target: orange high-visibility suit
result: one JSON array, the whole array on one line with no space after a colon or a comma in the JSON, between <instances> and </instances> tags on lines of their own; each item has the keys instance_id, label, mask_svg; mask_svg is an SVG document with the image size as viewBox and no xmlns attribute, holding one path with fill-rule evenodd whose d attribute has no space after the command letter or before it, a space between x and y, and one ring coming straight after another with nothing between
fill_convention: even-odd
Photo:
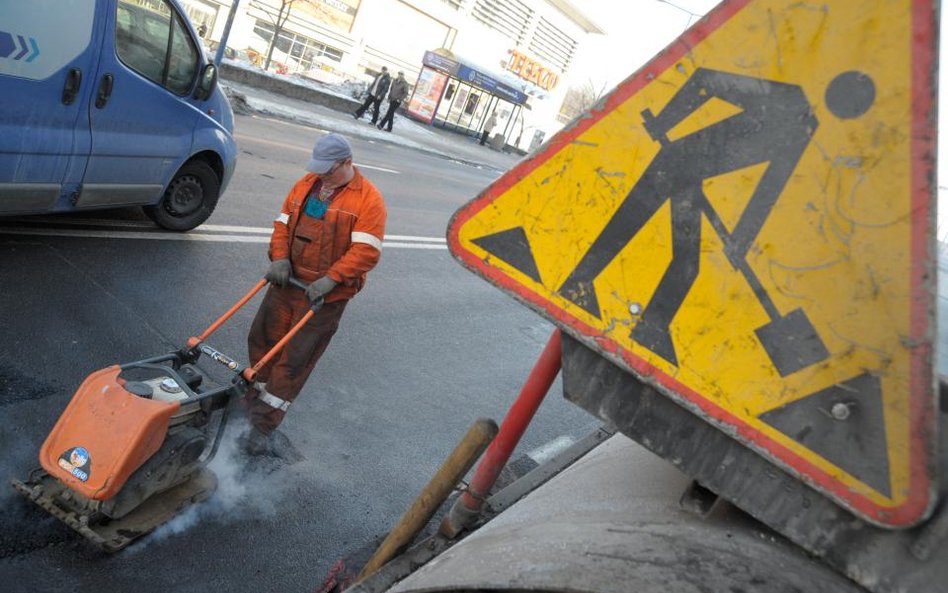
<instances>
[{"instance_id":1,"label":"orange high-visibility suit","mask_svg":"<svg viewBox=\"0 0 948 593\"><path fill-rule=\"evenodd\" d=\"M387 214L382 195L355 167L355 176L334 195L324 215L318 219L306 214L304 208L308 196L317 193L320 186L319 176L310 172L302 177L290 191L274 224L269 250L270 260L289 259L295 277L308 284L323 276L328 276L339 284L325 296L324 305L273 360L259 370L257 383L243 396L251 423L264 434L270 434L282 421L289 406L295 399L335 333L346 304L364 285L367 273L379 262ZM270 286L253 322L248 339L250 364L256 364L310 308L311 304L300 288Z\"/></svg>"}]
</instances>

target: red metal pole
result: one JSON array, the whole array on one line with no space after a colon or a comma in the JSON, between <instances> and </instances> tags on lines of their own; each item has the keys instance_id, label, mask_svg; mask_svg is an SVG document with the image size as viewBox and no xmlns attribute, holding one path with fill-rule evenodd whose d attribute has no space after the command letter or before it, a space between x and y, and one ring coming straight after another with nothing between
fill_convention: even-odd
<instances>
[{"instance_id":1,"label":"red metal pole","mask_svg":"<svg viewBox=\"0 0 948 593\"><path fill-rule=\"evenodd\" d=\"M561 369L561 333L559 329L555 329L518 396L502 422L498 433L487 450L468 488L459 498L441 525L441 533L453 537L476 520L483 503L514 450Z\"/></svg>"}]
</instances>

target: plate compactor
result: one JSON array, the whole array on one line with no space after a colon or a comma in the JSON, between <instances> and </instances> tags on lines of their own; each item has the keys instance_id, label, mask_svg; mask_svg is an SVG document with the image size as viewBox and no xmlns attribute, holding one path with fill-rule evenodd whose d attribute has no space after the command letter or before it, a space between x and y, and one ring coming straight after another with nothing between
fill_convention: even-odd
<instances>
[{"instance_id":1,"label":"plate compactor","mask_svg":"<svg viewBox=\"0 0 948 593\"><path fill-rule=\"evenodd\" d=\"M105 551L116 552L176 516L187 507L210 497L216 489L217 479L207 466L219 447L227 419L229 399L241 396L253 383L259 369L274 357L319 308L320 300L255 367L244 367L204 341L268 283L263 280L199 336L188 339L186 349L97 371L84 380L40 449L40 468L33 471L27 481L12 480L15 489ZM233 372L233 378L228 385L217 385L195 364L202 354ZM305 289L305 285L291 278L292 285Z\"/></svg>"}]
</instances>

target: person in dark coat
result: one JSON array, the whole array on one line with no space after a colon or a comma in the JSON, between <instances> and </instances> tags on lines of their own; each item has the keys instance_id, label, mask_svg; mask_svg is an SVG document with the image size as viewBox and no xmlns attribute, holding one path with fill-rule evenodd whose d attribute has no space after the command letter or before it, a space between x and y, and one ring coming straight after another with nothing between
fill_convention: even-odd
<instances>
[{"instance_id":1,"label":"person in dark coat","mask_svg":"<svg viewBox=\"0 0 948 593\"><path fill-rule=\"evenodd\" d=\"M496 112L492 112L488 119L485 123L479 143L481 145L485 145L492 131L497 124L497 117Z\"/></svg>"},{"instance_id":2,"label":"person in dark coat","mask_svg":"<svg viewBox=\"0 0 948 593\"><path fill-rule=\"evenodd\" d=\"M373 109L372 124L376 124L379 116L381 102L388 91L391 83L391 78L388 72L387 67L383 66L380 73L373 81L367 91L367 95L364 102L353 114L354 118L358 120L371 106Z\"/></svg>"},{"instance_id":3,"label":"person in dark coat","mask_svg":"<svg viewBox=\"0 0 948 593\"><path fill-rule=\"evenodd\" d=\"M389 105L386 114L377 126L381 131L384 127L388 133L392 131L394 115L399 106L407 97L409 93L409 86L403 71L399 71L396 78L392 83L388 97Z\"/></svg>"}]
</instances>

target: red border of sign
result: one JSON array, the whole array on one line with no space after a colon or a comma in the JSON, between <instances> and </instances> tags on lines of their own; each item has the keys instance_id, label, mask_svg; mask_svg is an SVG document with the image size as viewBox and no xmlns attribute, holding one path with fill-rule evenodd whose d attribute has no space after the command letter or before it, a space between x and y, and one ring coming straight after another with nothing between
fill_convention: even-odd
<instances>
[{"instance_id":1,"label":"red border of sign","mask_svg":"<svg viewBox=\"0 0 948 593\"><path fill-rule=\"evenodd\" d=\"M912 174L911 304L910 321L911 343L916 344L911 362L911 394L919 394L910 398L910 491L908 499L899 507L882 507L863 496L856 496L843 484L806 459L740 420L732 414L603 336L600 331L582 322L463 248L458 233L466 222L547 160L677 62L684 55L753 0L726 0L608 95L602 106L552 137L540 153L522 161L455 214L449 223L447 241L452 254L463 264L564 327L568 332L595 340L603 351L619 357L642 377L651 377L667 390L678 394L715 421L735 428L740 437L752 443L868 520L884 526L907 527L925 518L934 504L933 490L935 429L933 425L935 382L931 366L930 322L934 281L934 242L930 222L933 211L933 172L935 160L935 114L933 110L935 12L932 0L912 0L913 55Z\"/></svg>"}]
</instances>

